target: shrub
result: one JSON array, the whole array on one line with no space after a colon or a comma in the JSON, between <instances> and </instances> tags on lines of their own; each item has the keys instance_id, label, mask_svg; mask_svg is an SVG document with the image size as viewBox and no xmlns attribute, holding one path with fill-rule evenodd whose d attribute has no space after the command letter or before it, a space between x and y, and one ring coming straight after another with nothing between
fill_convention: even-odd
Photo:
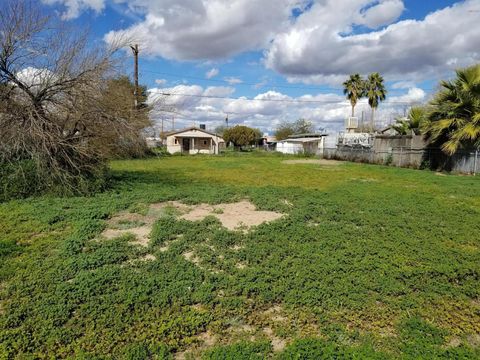
<instances>
[{"instance_id":1,"label":"shrub","mask_svg":"<svg viewBox=\"0 0 480 360\"><path fill-rule=\"evenodd\" d=\"M0 202L16 198L24 198L39 193L42 189L42 182L38 179L37 169L33 161L29 160L23 160L16 163L0 163Z\"/></svg>"}]
</instances>

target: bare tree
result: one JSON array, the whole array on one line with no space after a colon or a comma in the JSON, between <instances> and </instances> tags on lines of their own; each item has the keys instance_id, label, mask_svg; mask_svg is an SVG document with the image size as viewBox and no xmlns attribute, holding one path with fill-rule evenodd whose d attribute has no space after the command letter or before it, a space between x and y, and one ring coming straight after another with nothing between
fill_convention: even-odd
<instances>
[{"instance_id":1,"label":"bare tree","mask_svg":"<svg viewBox=\"0 0 480 360\"><path fill-rule=\"evenodd\" d=\"M82 191L81 187L102 170L105 157L109 155L105 145L120 141L133 133L138 134L138 124L131 120L139 116L144 117L145 110L136 111L130 103L126 105L132 111L118 111L125 108L125 92L113 96L114 89L109 81L115 75L116 53L128 43L124 38L111 42L108 47L90 45L87 34L67 28L65 24L44 15L34 3L20 0L11 0L0 8L0 163L13 162L25 159L34 162L39 177L46 187L60 185L70 193ZM117 101L117 106L111 102Z\"/></svg>"}]
</instances>

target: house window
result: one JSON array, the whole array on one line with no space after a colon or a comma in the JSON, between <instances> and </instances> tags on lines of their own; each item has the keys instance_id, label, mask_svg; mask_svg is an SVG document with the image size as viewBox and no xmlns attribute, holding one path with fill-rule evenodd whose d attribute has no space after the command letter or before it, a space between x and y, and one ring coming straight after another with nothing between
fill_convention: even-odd
<instances>
[{"instance_id":1,"label":"house window","mask_svg":"<svg viewBox=\"0 0 480 360\"><path fill-rule=\"evenodd\" d=\"M207 145L207 140L203 140L203 145Z\"/></svg>"},{"instance_id":2,"label":"house window","mask_svg":"<svg viewBox=\"0 0 480 360\"><path fill-rule=\"evenodd\" d=\"M178 139L175 138L175 145L179 144L178 143Z\"/></svg>"}]
</instances>

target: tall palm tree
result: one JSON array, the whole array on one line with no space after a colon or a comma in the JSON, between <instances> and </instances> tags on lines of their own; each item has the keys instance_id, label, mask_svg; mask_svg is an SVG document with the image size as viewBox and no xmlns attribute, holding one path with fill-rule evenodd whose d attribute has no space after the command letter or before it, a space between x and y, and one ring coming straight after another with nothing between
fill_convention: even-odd
<instances>
[{"instance_id":1,"label":"tall palm tree","mask_svg":"<svg viewBox=\"0 0 480 360\"><path fill-rule=\"evenodd\" d=\"M378 73L373 73L368 76L368 78L365 83L365 94L368 99L368 103L372 109L371 124L371 130L374 131L374 121L375 111L381 101L385 100L387 91L384 85L384 80L382 76Z\"/></svg>"},{"instance_id":2,"label":"tall palm tree","mask_svg":"<svg viewBox=\"0 0 480 360\"><path fill-rule=\"evenodd\" d=\"M350 75L349 79L344 82L343 85L344 88L343 91L347 98L350 102L352 109L352 117L354 117L354 110L356 105L358 101L364 94L364 81L361 76L357 72L357 74Z\"/></svg>"},{"instance_id":3,"label":"tall palm tree","mask_svg":"<svg viewBox=\"0 0 480 360\"><path fill-rule=\"evenodd\" d=\"M456 71L456 78L451 81L442 81L441 84L442 89L437 93L431 103L433 109L430 113L428 119L430 123L427 127L426 137L429 139L431 144L440 146L447 155L453 155L460 148L480 148L480 63L473 66Z\"/></svg>"}]
</instances>

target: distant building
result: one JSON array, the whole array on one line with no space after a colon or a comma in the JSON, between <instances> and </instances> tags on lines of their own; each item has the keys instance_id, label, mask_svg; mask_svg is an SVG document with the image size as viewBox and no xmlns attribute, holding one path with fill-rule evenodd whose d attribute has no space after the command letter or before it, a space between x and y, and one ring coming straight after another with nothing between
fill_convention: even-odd
<instances>
[{"instance_id":1,"label":"distant building","mask_svg":"<svg viewBox=\"0 0 480 360\"><path fill-rule=\"evenodd\" d=\"M286 154L314 154L319 155L323 154L323 151L325 142L326 134L302 134L298 135L292 136L287 139L280 141L276 142L276 151Z\"/></svg>"},{"instance_id":2,"label":"distant building","mask_svg":"<svg viewBox=\"0 0 480 360\"><path fill-rule=\"evenodd\" d=\"M167 151L172 154L178 153L191 154L218 154L221 148L225 147L225 142L223 138L214 133L209 132L204 129L194 127L190 127L182 130L165 133Z\"/></svg>"}]
</instances>

